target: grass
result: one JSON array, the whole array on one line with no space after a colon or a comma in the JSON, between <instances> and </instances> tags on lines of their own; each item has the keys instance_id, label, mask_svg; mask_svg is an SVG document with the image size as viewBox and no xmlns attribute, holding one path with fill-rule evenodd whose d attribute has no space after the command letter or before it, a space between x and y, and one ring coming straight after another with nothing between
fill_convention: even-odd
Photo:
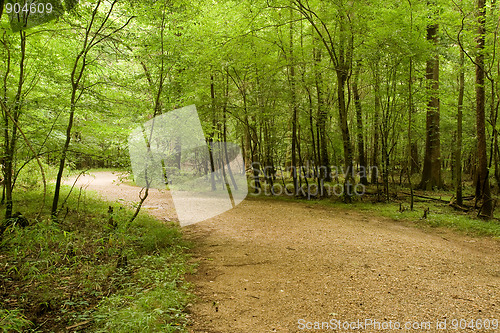
<instances>
[{"instance_id":1,"label":"grass","mask_svg":"<svg viewBox=\"0 0 500 333\"><path fill-rule=\"evenodd\" d=\"M0 309L0 329L2 329L2 332L21 332L23 328L27 327L31 324L23 315L19 310L10 310Z\"/></svg>"},{"instance_id":2,"label":"grass","mask_svg":"<svg viewBox=\"0 0 500 333\"><path fill-rule=\"evenodd\" d=\"M73 325L88 332L184 332L189 320L183 311L190 299L189 286L184 281L184 275L192 269L185 252L189 245L182 241L179 227L173 224L164 224L145 214L140 214L132 224L128 222L133 212L114 204L113 220L117 225L115 229L109 222L108 203L100 201L89 192L73 192L59 215L58 223L49 218L48 206L38 221L34 221L40 206L42 196L39 190L32 190L16 196L15 209L20 211L32 223L26 228L8 227L0 243L0 332L42 332L61 331ZM66 186L60 198L65 198L69 190Z\"/></svg>"}]
</instances>

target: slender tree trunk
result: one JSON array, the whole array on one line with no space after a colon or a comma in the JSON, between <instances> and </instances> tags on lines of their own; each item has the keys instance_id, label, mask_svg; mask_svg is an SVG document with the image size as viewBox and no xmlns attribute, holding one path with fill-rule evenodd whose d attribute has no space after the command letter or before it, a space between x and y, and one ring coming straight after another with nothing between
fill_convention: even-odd
<instances>
[{"instance_id":1,"label":"slender tree trunk","mask_svg":"<svg viewBox=\"0 0 500 333\"><path fill-rule=\"evenodd\" d=\"M13 118L12 130L9 138L9 118L7 114L4 114L5 120L5 155L4 159L5 163L4 175L6 208L5 217L7 219L12 217L13 207L14 167L14 163L17 140L17 128L15 123L17 123L19 119L21 111L22 97L23 85L25 78L24 72L26 52L26 33L23 31L20 32L20 39L21 57L19 65L19 78L17 90L14 100L14 106L12 115L14 119Z\"/></svg>"},{"instance_id":2,"label":"slender tree trunk","mask_svg":"<svg viewBox=\"0 0 500 333\"><path fill-rule=\"evenodd\" d=\"M494 153L495 173L495 178L498 188L499 193L500 191L500 169L499 165L500 161L499 162L500 156L499 157L500 154L498 140L498 131L494 131Z\"/></svg>"},{"instance_id":3,"label":"slender tree trunk","mask_svg":"<svg viewBox=\"0 0 500 333\"><path fill-rule=\"evenodd\" d=\"M344 192L345 198L348 202L350 199L352 180L353 165L352 162L352 149L349 129L347 121L347 108L345 98L345 87L347 79L347 75L346 71L342 69L337 69L337 77L338 83L337 90L337 94L339 109L339 121L341 129L343 141L344 155L344 168L346 177L345 181Z\"/></svg>"},{"instance_id":4,"label":"slender tree trunk","mask_svg":"<svg viewBox=\"0 0 500 333\"><path fill-rule=\"evenodd\" d=\"M52 208L52 216L55 217L57 216L58 208L58 202L60 194L60 189L62 181L62 177L66 160L68 150L71 139L71 133L73 125L75 109L76 93L78 89L76 85L73 85L72 90L71 99L70 114L68 123L66 131L66 138L65 143L62 150L62 154L60 159L58 171L56 181L53 203Z\"/></svg>"},{"instance_id":5,"label":"slender tree trunk","mask_svg":"<svg viewBox=\"0 0 500 333\"><path fill-rule=\"evenodd\" d=\"M411 205L410 207L413 211L413 185L411 182L411 176L419 172L419 167L418 150L417 141L412 139L412 118L415 113L415 108L413 100L413 72L414 66L413 61L413 57L410 57L410 63L408 87L409 91L409 113L408 136L408 150L409 148L408 157L409 157L408 164L408 171L409 183L411 191ZM413 10L411 0L407 0L410 6L410 27L411 35L413 35Z\"/></svg>"},{"instance_id":6,"label":"slender tree trunk","mask_svg":"<svg viewBox=\"0 0 500 333\"><path fill-rule=\"evenodd\" d=\"M462 119L463 101L464 95L465 75L463 65L464 67L464 53L461 49L460 54L460 62L459 85L458 105L457 116L457 136L455 156L455 170L456 174L455 178L456 182L456 202L460 207L463 203L462 188Z\"/></svg>"},{"instance_id":7,"label":"slender tree trunk","mask_svg":"<svg viewBox=\"0 0 500 333\"><path fill-rule=\"evenodd\" d=\"M290 43L289 56L289 71L290 91L292 114L292 137L291 166L294 189L295 195L298 195L299 191L297 175L296 167L297 167L296 153L297 139L297 120L298 108L296 100L296 85L294 57L293 46L294 48L293 35L293 25L291 22L290 27L290 34L289 39ZM290 18L293 22L293 11L294 10L290 9Z\"/></svg>"},{"instance_id":8,"label":"slender tree trunk","mask_svg":"<svg viewBox=\"0 0 500 333\"><path fill-rule=\"evenodd\" d=\"M0 203L1 205L5 204L6 194L6 175L5 171L7 167L6 166L7 161L5 157L7 155L7 151L9 140L9 118L6 111L6 108L9 107L7 101L7 83L10 72L11 58L11 54L8 41L7 43L6 35L4 35L4 38L0 40L4 47L7 54L5 61L5 72L3 78L2 96L1 96L4 107L1 111L4 122L4 156L0 159L2 167L3 178L2 185L2 198Z\"/></svg>"},{"instance_id":9,"label":"slender tree trunk","mask_svg":"<svg viewBox=\"0 0 500 333\"><path fill-rule=\"evenodd\" d=\"M368 185L368 182L366 172L366 161L364 147L363 127L362 112L362 108L360 100L359 92L358 87L359 75L361 66L361 62L359 60L356 65L352 87L353 92L356 111L357 129L358 153L358 161L361 169L360 176L360 182L364 185Z\"/></svg>"},{"instance_id":10,"label":"slender tree trunk","mask_svg":"<svg viewBox=\"0 0 500 333\"><path fill-rule=\"evenodd\" d=\"M346 36L345 18L343 14L340 17L340 41L338 49L339 59L335 69L338 83L337 88L337 94L339 113L339 118L340 128L342 133L344 153L344 170L345 175L344 194L344 199L346 202L350 202L352 194L353 174L353 156L351 140L347 118L348 118L348 107L345 96L345 89L349 76L350 68L350 64L352 60L352 40L347 41Z\"/></svg>"},{"instance_id":11,"label":"slender tree trunk","mask_svg":"<svg viewBox=\"0 0 500 333\"><path fill-rule=\"evenodd\" d=\"M319 170L322 183L331 181L331 170L330 166L327 145L328 147L327 140L326 126L327 120L327 113L324 101L322 86L323 82L321 71L318 67L320 65L322 56L320 47L313 50L314 54L314 60L315 82L317 97L318 121L317 119L318 129L318 144L319 148L318 153L318 158L320 170Z\"/></svg>"},{"instance_id":12,"label":"slender tree trunk","mask_svg":"<svg viewBox=\"0 0 500 333\"><path fill-rule=\"evenodd\" d=\"M410 210L413 211L414 203L414 191L412 182L411 178L412 174L412 167L413 163L412 156L412 117L414 112L413 95L413 58L410 58L409 63L409 69L408 92L408 102L409 106L408 115L408 151L407 155L408 157L407 174L410 190L411 195Z\"/></svg>"},{"instance_id":13,"label":"slender tree trunk","mask_svg":"<svg viewBox=\"0 0 500 333\"><path fill-rule=\"evenodd\" d=\"M483 202L480 210L480 215L487 218L493 217L493 207L490 189L488 167L487 163L486 144L485 115L485 80L484 59L485 37L486 30L485 27L485 0L477 0L478 12L478 35L476 39L478 52L475 60L476 64L476 122L477 136L478 164L476 191L477 199Z\"/></svg>"},{"instance_id":14,"label":"slender tree trunk","mask_svg":"<svg viewBox=\"0 0 500 333\"><path fill-rule=\"evenodd\" d=\"M212 126L211 131L209 135L208 142L208 149L211 173L210 172L211 190L216 192L215 172L215 168L213 154L213 145L216 127L216 107L215 92L214 77L212 73L211 78L210 88L211 100L211 105L212 113L211 111L212 119Z\"/></svg>"},{"instance_id":15,"label":"slender tree trunk","mask_svg":"<svg viewBox=\"0 0 500 333\"><path fill-rule=\"evenodd\" d=\"M238 187L234 178L233 172L230 165L230 161L228 153L227 144L228 146L227 139L227 109L229 94L229 76L226 70L225 75L224 97L223 106L223 137L224 153L227 165L229 175L231 180L232 186L234 191L238 191Z\"/></svg>"},{"instance_id":16,"label":"slender tree trunk","mask_svg":"<svg viewBox=\"0 0 500 333\"><path fill-rule=\"evenodd\" d=\"M492 158L494 165L494 175L498 188L497 192L500 193L500 177L498 149L498 132L497 128L498 114L500 104L500 100L498 97L498 92L497 85L495 82L495 78L493 75L489 75L489 79L491 84L491 113L490 117L491 119L492 133L490 155L490 160L489 167L492 168ZM491 0L490 7L490 11L491 17L495 17L498 10L496 4L496 0ZM500 63L497 59L497 73L500 72ZM497 46L498 37L497 40L493 41L493 48L495 49Z\"/></svg>"},{"instance_id":17,"label":"slender tree trunk","mask_svg":"<svg viewBox=\"0 0 500 333\"><path fill-rule=\"evenodd\" d=\"M314 127L313 110L313 102L310 90L308 88L307 90L308 94L309 108L309 124L311 137L312 153L312 160L316 167L318 166L317 162L318 158L316 150L316 140L314 131L315 125ZM318 174L315 170L315 177L319 178Z\"/></svg>"},{"instance_id":18,"label":"slender tree trunk","mask_svg":"<svg viewBox=\"0 0 500 333\"><path fill-rule=\"evenodd\" d=\"M424 164L421 181L418 187L427 190L431 190L434 188L441 188L443 185L441 174L440 139L440 133L439 124L440 118L439 111L440 107L439 92L439 56L435 49L435 56L427 61L426 78L429 94L429 100L427 106L426 139L426 147L425 151ZM436 47L438 42L438 24L432 24L427 27L427 40L432 42Z\"/></svg>"},{"instance_id":19,"label":"slender tree trunk","mask_svg":"<svg viewBox=\"0 0 500 333\"><path fill-rule=\"evenodd\" d=\"M420 165L418 151L418 145L416 140L413 140L411 144L411 173L412 175L418 173L420 170Z\"/></svg>"},{"instance_id":20,"label":"slender tree trunk","mask_svg":"<svg viewBox=\"0 0 500 333\"><path fill-rule=\"evenodd\" d=\"M379 151L379 141L380 119L381 98L380 83L380 76L378 68L378 63L374 63L374 93L375 97L374 104L374 120L373 133L374 131L373 140L372 162L371 169L371 184L378 184L378 169L379 165L378 161Z\"/></svg>"}]
</instances>

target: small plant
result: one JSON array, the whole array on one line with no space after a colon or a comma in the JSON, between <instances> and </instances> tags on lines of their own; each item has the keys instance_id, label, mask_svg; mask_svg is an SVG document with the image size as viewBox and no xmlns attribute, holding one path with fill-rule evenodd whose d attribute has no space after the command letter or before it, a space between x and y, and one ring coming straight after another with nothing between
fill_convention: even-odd
<instances>
[{"instance_id":1,"label":"small plant","mask_svg":"<svg viewBox=\"0 0 500 333\"><path fill-rule=\"evenodd\" d=\"M26 328L32 325L32 323L26 319L22 313L18 310L8 310L0 309L0 328L2 332L22 332Z\"/></svg>"}]
</instances>

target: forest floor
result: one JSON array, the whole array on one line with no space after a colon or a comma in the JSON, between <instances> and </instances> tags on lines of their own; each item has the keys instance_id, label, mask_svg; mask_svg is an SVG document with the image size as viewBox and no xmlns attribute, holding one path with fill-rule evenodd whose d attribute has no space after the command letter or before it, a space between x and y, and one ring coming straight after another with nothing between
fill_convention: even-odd
<instances>
[{"instance_id":1,"label":"forest floor","mask_svg":"<svg viewBox=\"0 0 500 333\"><path fill-rule=\"evenodd\" d=\"M192 283L196 298L188 308L192 322L191 332L302 332L304 328L324 327L313 331L327 331L326 321L332 329L339 322L362 323L365 332L374 332L400 323L403 329L408 322L414 328L406 331L425 332L455 331L453 326L467 324L469 330L480 321L500 319L500 242L486 237L471 237L441 228L415 228L411 222L396 221L365 212L361 213L344 208L313 205L307 202L292 202L249 197L234 209L211 219L182 228L185 238L195 244L191 250L193 260L199 264L196 274L186 277ZM138 201L139 188L121 183L118 175L110 172L96 172L95 178L87 176L78 181L107 199L127 204ZM145 210L160 219L175 220L176 216L171 199L167 192L152 190L144 205ZM435 328L439 321L443 329L446 319L446 330Z\"/></svg>"}]
</instances>

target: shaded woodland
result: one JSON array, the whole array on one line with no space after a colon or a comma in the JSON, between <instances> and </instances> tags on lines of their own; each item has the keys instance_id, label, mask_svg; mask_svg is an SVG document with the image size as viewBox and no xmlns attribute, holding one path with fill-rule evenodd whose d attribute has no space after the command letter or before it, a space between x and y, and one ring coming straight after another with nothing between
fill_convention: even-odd
<instances>
[{"instance_id":1,"label":"shaded woodland","mask_svg":"<svg viewBox=\"0 0 500 333\"><path fill-rule=\"evenodd\" d=\"M31 24L29 17L4 11L1 20L1 75L3 204L6 218L12 218L14 197L19 191L18 178L29 178L34 186L53 187L47 178L55 179L55 186L47 200L53 216L57 216L61 207L59 191L64 170L97 167L129 167L127 136L132 128L155 116L189 104L196 104L203 122L207 142L231 141L241 145L253 189L283 182L288 192L298 194L302 184L342 184L345 190L344 201L352 201L352 186L374 184L380 200L391 200L391 193L402 189L454 191L453 205L463 209L463 189L470 192L479 215L492 218L500 180L497 122L500 99L500 60L498 56L499 4L494 1L463 2L459 1L303 1L120 1L54 2L60 16ZM11 1L2 1L2 8L6 8Z\"/></svg>"},{"instance_id":2,"label":"shaded woodland","mask_svg":"<svg viewBox=\"0 0 500 333\"><path fill-rule=\"evenodd\" d=\"M201 331L212 330L235 332L236 318L248 316L248 330L277 331L278 323L290 326L303 309L335 317L379 314L384 323L398 315L412 319L449 318L450 313L472 319L470 328L498 327L495 281L500 225L494 211L500 192L499 108L500 104L500 4L495 0L369 0L0 0L0 265L0 327L2 331L185 332L199 325ZM136 174L147 175L147 166L133 176L128 137L136 132L142 166L148 165L152 149L144 128L156 117L195 104L203 129L198 145L185 154L181 142L154 142L174 152L156 164L160 190L142 187ZM234 206L238 176L251 195L260 194L212 220L208 229L181 229L179 210L165 196L167 173L173 178L188 183L195 176L209 181L209 197L216 197L214 190L226 189ZM190 273L203 297L205 312L193 306L192 287L185 280ZM450 228L470 235L458 235L449 230L418 232L409 225ZM241 164L225 168L223 161L239 158L238 146L246 169L234 177ZM195 243L199 272L186 252ZM183 173L182 163L189 154L191 174ZM188 212L203 211L186 204Z\"/></svg>"}]
</instances>

